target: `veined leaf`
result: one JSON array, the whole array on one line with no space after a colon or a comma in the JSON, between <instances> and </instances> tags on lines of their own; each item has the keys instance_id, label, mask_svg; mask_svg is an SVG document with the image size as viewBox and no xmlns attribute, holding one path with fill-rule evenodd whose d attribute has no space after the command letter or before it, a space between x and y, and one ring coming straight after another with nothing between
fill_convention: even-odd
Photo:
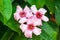
<instances>
[{"instance_id":1,"label":"veined leaf","mask_svg":"<svg viewBox=\"0 0 60 40\"><path fill-rule=\"evenodd\" d=\"M11 20L8 20L5 24L3 19L5 18L1 15L3 14L0 14L0 19L4 24L5 25L9 27L11 29L19 33L20 34L19 24L14 20L13 15L12 16L10 19Z\"/></svg>"},{"instance_id":2,"label":"veined leaf","mask_svg":"<svg viewBox=\"0 0 60 40\"><path fill-rule=\"evenodd\" d=\"M20 37L19 34L15 33L12 37L11 40L27 40L27 39L22 33Z\"/></svg>"},{"instance_id":3,"label":"veined leaf","mask_svg":"<svg viewBox=\"0 0 60 40\"><path fill-rule=\"evenodd\" d=\"M13 17L5 24L9 27L9 28L19 33L20 33L19 24L15 21Z\"/></svg>"},{"instance_id":4,"label":"veined leaf","mask_svg":"<svg viewBox=\"0 0 60 40\"><path fill-rule=\"evenodd\" d=\"M2 15L4 18L4 23L8 21L11 17L12 13L12 7L11 0L0 0L0 11Z\"/></svg>"},{"instance_id":5,"label":"veined leaf","mask_svg":"<svg viewBox=\"0 0 60 40\"><path fill-rule=\"evenodd\" d=\"M44 23L42 27L42 30L47 33L48 36L49 34L49 38L50 36L52 40L56 40L57 36L57 32L53 30L53 29L48 23Z\"/></svg>"},{"instance_id":6,"label":"veined leaf","mask_svg":"<svg viewBox=\"0 0 60 40\"><path fill-rule=\"evenodd\" d=\"M10 39L14 33L12 30L7 30L4 34L2 38L0 39L3 40L10 40Z\"/></svg>"},{"instance_id":7,"label":"veined leaf","mask_svg":"<svg viewBox=\"0 0 60 40\"><path fill-rule=\"evenodd\" d=\"M20 40L20 37L18 33L14 33L14 34L11 38L10 40Z\"/></svg>"},{"instance_id":8,"label":"veined leaf","mask_svg":"<svg viewBox=\"0 0 60 40\"><path fill-rule=\"evenodd\" d=\"M57 24L60 25L60 7L59 3L60 5L60 0L58 0L55 4L55 10L56 8L55 12L55 16Z\"/></svg>"},{"instance_id":9,"label":"veined leaf","mask_svg":"<svg viewBox=\"0 0 60 40\"><path fill-rule=\"evenodd\" d=\"M3 18L2 14L0 12L0 21L4 22L2 21L4 21Z\"/></svg>"},{"instance_id":10,"label":"veined leaf","mask_svg":"<svg viewBox=\"0 0 60 40\"><path fill-rule=\"evenodd\" d=\"M31 5L36 5L37 8L43 7L45 3L46 0L24 0L27 2Z\"/></svg>"},{"instance_id":11,"label":"veined leaf","mask_svg":"<svg viewBox=\"0 0 60 40\"><path fill-rule=\"evenodd\" d=\"M49 10L50 11L54 13L55 11L55 0L46 0L45 5L46 3L46 5Z\"/></svg>"},{"instance_id":12,"label":"veined leaf","mask_svg":"<svg viewBox=\"0 0 60 40\"><path fill-rule=\"evenodd\" d=\"M3 0L0 0L0 13L2 13L3 9Z\"/></svg>"}]
</instances>

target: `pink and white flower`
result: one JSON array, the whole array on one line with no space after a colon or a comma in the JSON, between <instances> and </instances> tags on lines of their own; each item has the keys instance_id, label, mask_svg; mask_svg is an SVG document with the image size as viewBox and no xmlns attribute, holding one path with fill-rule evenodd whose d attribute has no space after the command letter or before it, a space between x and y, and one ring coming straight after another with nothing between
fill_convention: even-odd
<instances>
[{"instance_id":1,"label":"pink and white flower","mask_svg":"<svg viewBox=\"0 0 60 40\"><path fill-rule=\"evenodd\" d=\"M14 18L15 18L15 20L17 20L18 21L19 20L19 23L23 23L27 21L27 18L28 18L34 15L32 13L31 10L28 8L28 6L25 6L24 10L18 4L16 12L14 13ZM20 20L19 19L20 19Z\"/></svg>"},{"instance_id":2,"label":"pink and white flower","mask_svg":"<svg viewBox=\"0 0 60 40\"><path fill-rule=\"evenodd\" d=\"M20 28L24 33L25 37L30 38L32 38L32 33L34 33L36 35L40 35L41 33L41 29L37 28L34 24L30 23L32 24L22 24L21 23Z\"/></svg>"},{"instance_id":3,"label":"pink and white flower","mask_svg":"<svg viewBox=\"0 0 60 40\"><path fill-rule=\"evenodd\" d=\"M48 16L47 18L44 14L48 11L44 10L46 9L40 8L38 11L35 5L33 5L32 7L31 5L31 10L34 14L34 15L37 19L42 20L46 22L49 21Z\"/></svg>"},{"instance_id":4,"label":"pink and white flower","mask_svg":"<svg viewBox=\"0 0 60 40\"><path fill-rule=\"evenodd\" d=\"M23 9L18 5L15 13L14 14L15 21L16 19L18 21L19 20L20 25L21 23L20 28L21 29L23 33L24 32L25 37L30 38L32 38L32 33L34 33L36 35L40 35L41 33L41 29L35 26L40 26L41 25L42 27L42 20L46 22L49 21L48 17L45 16L45 13L48 11L44 10L46 9L40 8L38 11L35 5L31 6L31 10L28 6L24 6L26 7ZM26 24L25 25L25 23L26 23Z\"/></svg>"},{"instance_id":5,"label":"pink and white flower","mask_svg":"<svg viewBox=\"0 0 60 40\"><path fill-rule=\"evenodd\" d=\"M35 26L42 26L42 22L39 18L38 20L35 16L30 17L27 21L27 24L33 23Z\"/></svg>"}]
</instances>

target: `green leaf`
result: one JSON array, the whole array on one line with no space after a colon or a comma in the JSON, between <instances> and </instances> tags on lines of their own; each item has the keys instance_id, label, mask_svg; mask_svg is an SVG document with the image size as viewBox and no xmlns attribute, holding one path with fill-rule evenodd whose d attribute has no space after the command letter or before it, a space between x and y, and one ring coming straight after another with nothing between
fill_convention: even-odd
<instances>
[{"instance_id":1,"label":"green leaf","mask_svg":"<svg viewBox=\"0 0 60 40\"><path fill-rule=\"evenodd\" d=\"M4 18L4 22L6 22L11 18L12 12L12 7L11 0L0 0L0 11Z\"/></svg>"},{"instance_id":2,"label":"green leaf","mask_svg":"<svg viewBox=\"0 0 60 40\"><path fill-rule=\"evenodd\" d=\"M11 29L19 33L20 33L19 24L15 21L13 17L12 16L10 20L7 20L9 21L5 24L3 24L7 26ZM3 23L3 17L0 13L0 19Z\"/></svg>"},{"instance_id":3,"label":"green leaf","mask_svg":"<svg viewBox=\"0 0 60 40\"><path fill-rule=\"evenodd\" d=\"M24 35L23 33L20 35L16 33L15 32L11 39L12 40L27 40L27 39Z\"/></svg>"},{"instance_id":4,"label":"green leaf","mask_svg":"<svg viewBox=\"0 0 60 40\"><path fill-rule=\"evenodd\" d=\"M4 21L3 18L2 14L0 12L0 21L4 22L2 21Z\"/></svg>"},{"instance_id":5,"label":"green leaf","mask_svg":"<svg viewBox=\"0 0 60 40\"><path fill-rule=\"evenodd\" d=\"M46 0L45 5L46 3L46 5L49 10L50 11L54 13L55 11L55 0Z\"/></svg>"},{"instance_id":6,"label":"green leaf","mask_svg":"<svg viewBox=\"0 0 60 40\"><path fill-rule=\"evenodd\" d=\"M56 22L49 21L48 24L49 22L49 24L53 29L54 30L57 32L59 31L59 28L57 24L56 23Z\"/></svg>"},{"instance_id":7,"label":"green leaf","mask_svg":"<svg viewBox=\"0 0 60 40\"><path fill-rule=\"evenodd\" d=\"M37 36L33 34L31 39L29 40L40 40L41 36L40 38L40 35Z\"/></svg>"},{"instance_id":8,"label":"green leaf","mask_svg":"<svg viewBox=\"0 0 60 40\"><path fill-rule=\"evenodd\" d=\"M45 3L46 0L24 0L27 2L31 5L36 5L37 8L43 7Z\"/></svg>"},{"instance_id":9,"label":"green leaf","mask_svg":"<svg viewBox=\"0 0 60 40\"><path fill-rule=\"evenodd\" d=\"M12 2L15 0L10 0Z\"/></svg>"},{"instance_id":10,"label":"green leaf","mask_svg":"<svg viewBox=\"0 0 60 40\"><path fill-rule=\"evenodd\" d=\"M36 2L36 0L34 1L35 0L25 0L26 3L27 1L30 5L34 5L35 4L36 5L35 1Z\"/></svg>"},{"instance_id":11,"label":"green leaf","mask_svg":"<svg viewBox=\"0 0 60 40\"><path fill-rule=\"evenodd\" d=\"M12 30L8 29L4 34L2 38L0 39L3 40L10 40L10 39L14 33Z\"/></svg>"},{"instance_id":12,"label":"green leaf","mask_svg":"<svg viewBox=\"0 0 60 40\"><path fill-rule=\"evenodd\" d=\"M27 39L24 34L25 33L21 32L20 39L21 40L27 40Z\"/></svg>"},{"instance_id":13,"label":"green leaf","mask_svg":"<svg viewBox=\"0 0 60 40\"><path fill-rule=\"evenodd\" d=\"M55 16L57 24L60 25L60 7L59 3L60 5L60 0L58 1L56 1L55 6L55 10L56 8L55 12Z\"/></svg>"},{"instance_id":14,"label":"green leaf","mask_svg":"<svg viewBox=\"0 0 60 40\"><path fill-rule=\"evenodd\" d=\"M3 34L4 34L8 27L5 26L7 25L4 25L0 20L0 40L2 38Z\"/></svg>"},{"instance_id":15,"label":"green leaf","mask_svg":"<svg viewBox=\"0 0 60 40\"><path fill-rule=\"evenodd\" d=\"M17 23L13 17L13 14L12 17L11 16L10 20L8 20L5 24L4 22L2 14L0 14L0 19L4 24L5 25L11 29L19 33L20 35L20 27L19 29L20 24ZM14 12L14 8L15 8L14 6L13 10Z\"/></svg>"},{"instance_id":16,"label":"green leaf","mask_svg":"<svg viewBox=\"0 0 60 40\"><path fill-rule=\"evenodd\" d=\"M43 7L46 1L46 0L36 0L35 4L36 3L37 8ZM36 3L37 2L37 3Z\"/></svg>"},{"instance_id":17,"label":"green leaf","mask_svg":"<svg viewBox=\"0 0 60 40\"><path fill-rule=\"evenodd\" d=\"M14 33L14 34L11 38L10 40L20 40L20 37L18 33Z\"/></svg>"},{"instance_id":18,"label":"green leaf","mask_svg":"<svg viewBox=\"0 0 60 40\"><path fill-rule=\"evenodd\" d=\"M19 28L20 24L19 24L15 21L13 17L4 25L6 25L11 29L19 33L20 33L20 29Z\"/></svg>"},{"instance_id":19,"label":"green leaf","mask_svg":"<svg viewBox=\"0 0 60 40\"><path fill-rule=\"evenodd\" d=\"M49 34L49 38L50 36L52 40L56 40L57 36L56 38L57 34L57 32L53 30L53 28L47 23L43 23L42 30L47 33L48 36Z\"/></svg>"},{"instance_id":20,"label":"green leaf","mask_svg":"<svg viewBox=\"0 0 60 40\"><path fill-rule=\"evenodd\" d=\"M0 0L0 13L2 13L3 9L3 0Z\"/></svg>"},{"instance_id":21,"label":"green leaf","mask_svg":"<svg viewBox=\"0 0 60 40\"><path fill-rule=\"evenodd\" d=\"M40 36L43 40L53 40L46 32L42 30L42 32Z\"/></svg>"}]
</instances>

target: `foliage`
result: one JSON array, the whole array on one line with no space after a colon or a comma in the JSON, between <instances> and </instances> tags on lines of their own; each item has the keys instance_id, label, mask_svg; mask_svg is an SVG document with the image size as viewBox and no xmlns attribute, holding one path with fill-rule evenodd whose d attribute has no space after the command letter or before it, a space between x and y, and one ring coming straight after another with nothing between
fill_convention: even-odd
<instances>
[{"instance_id":1,"label":"foliage","mask_svg":"<svg viewBox=\"0 0 60 40\"><path fill-rule=\"evenodd\" d=\"M0 40L57 40L58 35L59 37L59 33L60 19L60 7L59 3L60 5L60 0L0 0ZM33 38L29 39L25 37L19 28L19 25L21 24L19 24L14 20L13 15L16 9L16 5L21 5L22 9L25 5L28 5L30 7L32 5L35 4L38 9L42 7L46 9L48 12L45 14L50 18L49 22L45 23L46 22L43 22L43 26L41 27L42 31L41 35L37 36L36 37L33 33Z\"/></svg>"}]
</instances>

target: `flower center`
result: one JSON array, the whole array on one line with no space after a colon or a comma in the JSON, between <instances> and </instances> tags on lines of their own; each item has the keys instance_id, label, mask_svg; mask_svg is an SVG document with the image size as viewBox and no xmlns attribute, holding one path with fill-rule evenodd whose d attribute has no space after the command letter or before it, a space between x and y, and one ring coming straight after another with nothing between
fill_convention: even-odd
<instances>
[{"instance_id":1,"label":"flower center","mask_svg":"<svg viewBox=\"0 0 60 40\"><path fill-rule=\"evenodd\" d=\"M28 30L33 30L34 29L34 25L32 24L28 24Z\"/></svg>"},{"instance_id":2,"label":"flower center","mask_svg":"<svg viewBox=\"0 0 60 40\"><path fill-rule=\"evenodd\" d=\"M26 16L26 14L23 10L23 12L20 12L20 16L21 18Z\"/></svg>"},{"instance_id":3,"label":"flower center","mask_svg":"<svg viewBox=\"0 0 60 40\"><path fill-rule=\"evenodd\" d=\"M37 12L36 15L37 18L41 18L42 16L43 15L39 12Z\"/></svg>"}]
</instances>

